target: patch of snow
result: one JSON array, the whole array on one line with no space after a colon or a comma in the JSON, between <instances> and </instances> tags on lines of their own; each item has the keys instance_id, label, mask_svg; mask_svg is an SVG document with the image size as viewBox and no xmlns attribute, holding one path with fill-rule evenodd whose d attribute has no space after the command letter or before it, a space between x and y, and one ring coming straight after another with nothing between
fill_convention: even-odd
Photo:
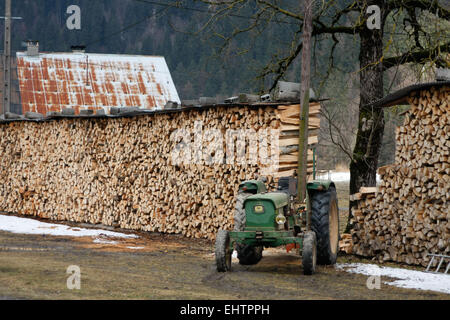
<instances>
[{"instance_id":1,"label":"patch of snow","mask_svg":"<svg viewBox=\"0 0 450 320\"><path fill-rule=\"evenodd\" d=\"M136 250L144 249L146 247L136 247L130 246L126 248Z\"/></svg>"},{"instance_id":2,"label":"patch of snow","mask_svg":"<svg viewBox=\"0 0 450 320\"><path fill-rule=\"evenodd\" d=\"M95 239L94 238L93 243L104 244L117 244L117 241L112 241L110 240L98 239L99 238Z\"/></svg>"},{"instance_id":3,"label":"patch of snow","mask_svg":"<svg viewBox=\"0 0 450 320\"><path fill-rule=\"evenodd\" d=\"M317 174L316 178L318 179L327 180L331 180L335 182L345 182L350 181L350 172L339 172L331 171L330 174L326 173L323 173ZM380 181L380 177L377 173L377 181Z\"/></svg>"},{"instance_id":4,"label":"patch of snow","mask_svg":"<svg viewBox=\"0 0 450 320\"><path fill-rule=\"evenodd\" d=\"M382 267L372 264L351 263L349 264L337 264L335 269L346 271L352 273L356 273L371 276L376 276L393 278L399 280L389 281L384 281L383 283L388 285L411 289L424 290L428 290L450 294L450 274L436 274L419 271L400 268Z\"/></svg>"},{"instance_id":5,"label":"patch of snow","mask_svg":"<svg viewBox=\"0 0 450 320\"><path fill-rule=\"evenodd\" d=\"M136 235L108 231L99 229L93 229L75 228L64 225L47 223L32 219L5 215L0 215L0 230L14 233L29 234L36 234L56 236L87 237L85 236L95 237L102 236L122 238L137 238Z\"/></svg>"}]
</instances>

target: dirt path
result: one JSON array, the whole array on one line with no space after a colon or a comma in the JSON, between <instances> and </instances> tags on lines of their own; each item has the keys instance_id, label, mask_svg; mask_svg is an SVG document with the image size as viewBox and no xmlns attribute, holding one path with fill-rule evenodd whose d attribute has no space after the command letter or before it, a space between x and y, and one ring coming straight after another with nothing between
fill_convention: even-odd
<instances>
[{"instance_id":1,"label":"dirt path","mask_svg":"<svg viewBox=\"0 0 450 320\"><path fill-rule=\"evenodd\" d=\"M366 276L337 271L332 267L319 267L316 276L304 276L301 272L301 261L296 255L273 251L265 251L265 256L259 265L248 267L233 263L233 272L220 274L215 271L213 256L213 246L210 242L186 239L178 236L142 235L140 239L122 240L121 244L94 243L88 238L70 238L16 234L0 231L0 299L450 299L450 295L399 288L386 285L382 285L380 290L369 290L366 286ZM66 270L69 265L78 265L81 269L81 290L69 290L66 285L67 277ZM340 262L349 262L349 258L340 258Z\"/></svg>"}]
</instances>

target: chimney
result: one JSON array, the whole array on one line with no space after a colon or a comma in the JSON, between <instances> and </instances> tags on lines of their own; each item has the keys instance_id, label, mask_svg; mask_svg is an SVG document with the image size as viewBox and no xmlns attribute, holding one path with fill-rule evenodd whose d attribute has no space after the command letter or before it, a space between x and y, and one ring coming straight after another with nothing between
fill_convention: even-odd
<instances>
[{"instance_id":1,"label":"chimney","mask_svg":"<svg viewBox=\"0 0 450 320\"><path fill-rule=\"evenodd\" d=\"M30 56L38 56L39 54L39 42L37 41L32 40L28 40L26 41L27 55Z\"/></svg>"},{"instance_id":2,"label":"chimney","mask_svg":"<svg viewBox=\"0 0 450 320\"><path fill-rule=\"evenodd\" d=\"M86 46L82 45L73 45L75 46L71 46L71 49L73 53L85 53Z\"/></svg>"}]
</instances>

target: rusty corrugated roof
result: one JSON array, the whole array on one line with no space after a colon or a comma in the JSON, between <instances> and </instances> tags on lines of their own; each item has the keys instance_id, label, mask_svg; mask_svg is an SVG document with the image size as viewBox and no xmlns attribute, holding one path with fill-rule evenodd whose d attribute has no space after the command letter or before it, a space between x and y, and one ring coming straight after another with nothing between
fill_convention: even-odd
<instances>
[{"instance_id":1,"label":"rusty corrugated roof","mask_svg":"<svg viewBox=\"0 0 450 320\"><path fill-rule=\"evenodd\" d=\"M74 108L77 114L80 109L104 109L108 112L110 107L140 107L144 109L161 110L168 101L181 103L164 57L82 53L41 53L37 56L29 56L24 52L17 52L17 69L22 102L23 113L28 111L44 113L51 111L60 111L65 108Z\"/></svg>"}]
</instances>

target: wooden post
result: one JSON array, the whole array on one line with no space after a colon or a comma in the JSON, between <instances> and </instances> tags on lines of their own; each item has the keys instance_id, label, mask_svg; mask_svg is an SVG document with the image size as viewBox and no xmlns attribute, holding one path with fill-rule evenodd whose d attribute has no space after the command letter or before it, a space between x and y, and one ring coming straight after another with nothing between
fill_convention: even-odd
<instances>
[{"instance_id":1,"label":"wooden post","mask_svg":"<svg viewBox=\"0 0 450 320\"><path fill-rule=\"evenodd\" d=\"M298 201L303 202L306 198L307 153L308 147L308 128L310 77L311 45L312 23L312 0L304 0L304 17L302 39L302 55L301 78L300 116L299 129L298 177Z\"/></svg>"},{"instance_id":2,"label":"wooden post","mask_svg":"<svg viewBox=\"0 0 450 320\"><path fill-rule=\"evenodd\" d=\"M11 0L5 0L5 18L4 53L3 58L4 68L4 78L3 101L3 114L11 111L11 69L11 9Z\"/></svg>"}]
</instances>

